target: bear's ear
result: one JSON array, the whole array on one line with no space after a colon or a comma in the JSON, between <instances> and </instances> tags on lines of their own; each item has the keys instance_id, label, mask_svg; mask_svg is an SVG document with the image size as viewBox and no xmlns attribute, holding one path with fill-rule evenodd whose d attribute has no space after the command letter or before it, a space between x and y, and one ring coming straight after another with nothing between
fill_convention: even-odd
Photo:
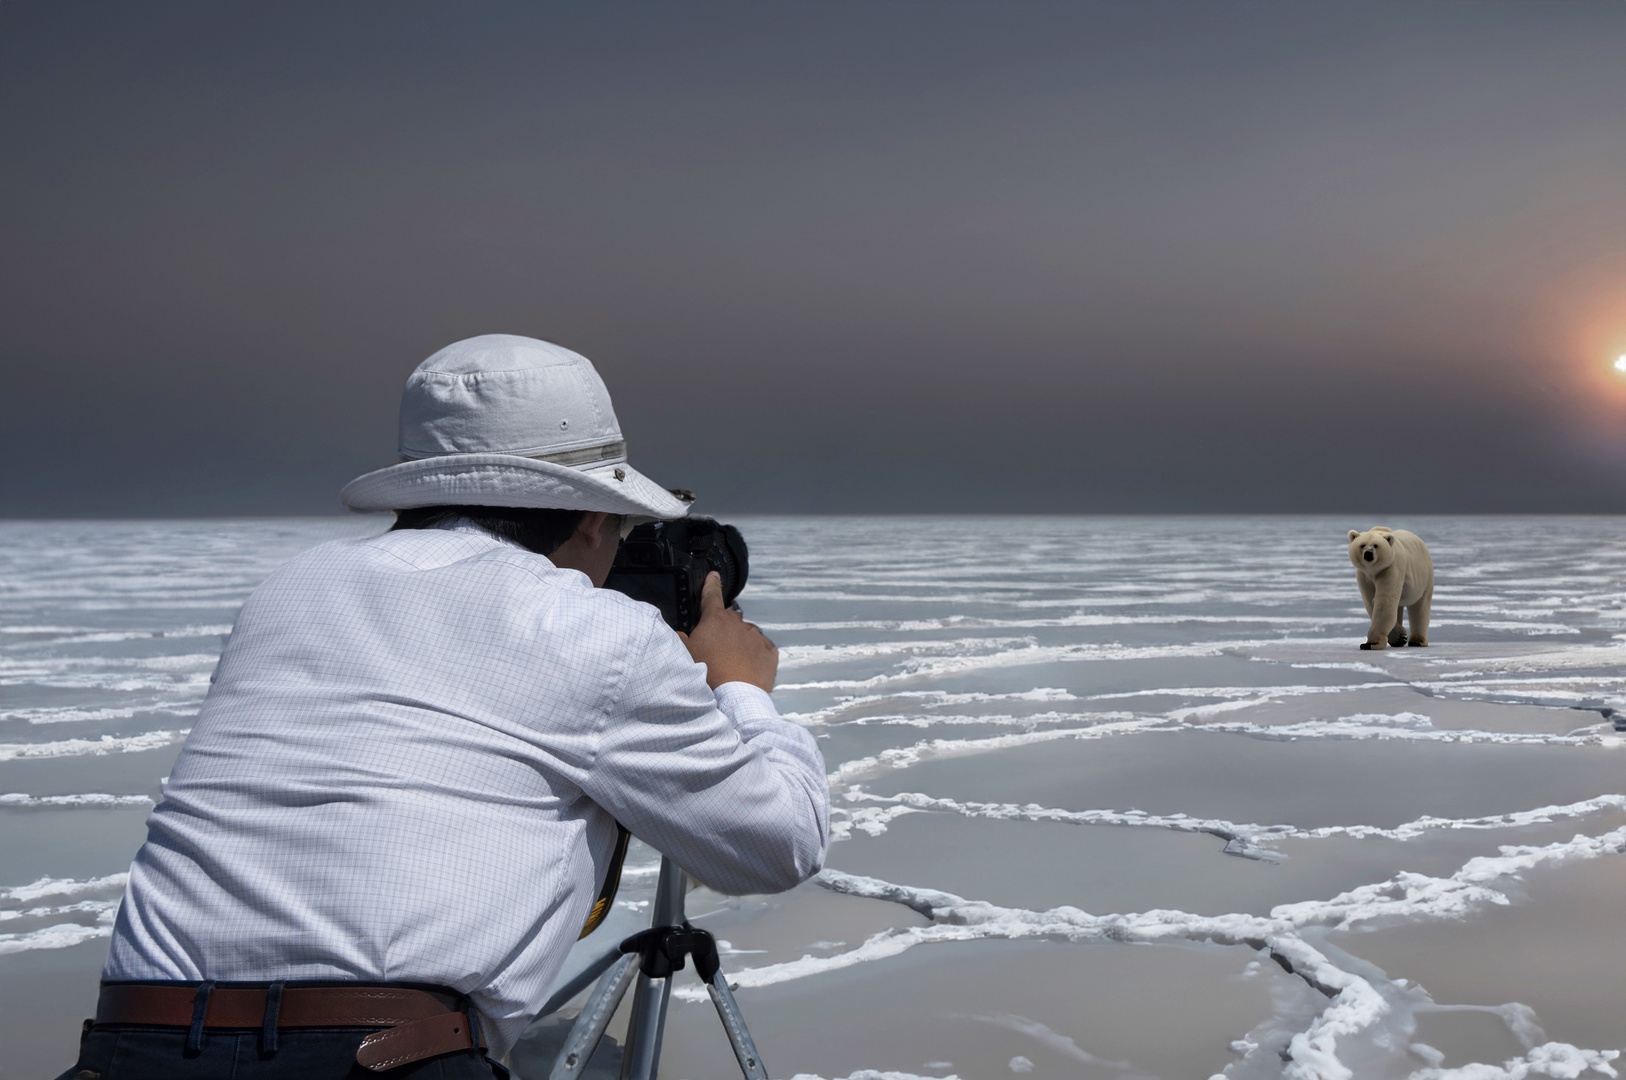
<instances>
[{"instance_id":1,"label":"bear's ear","mask_svg":"<svg viewBox=\"0 0 1626 1080\"><path fill-rule=\"evenodd\" d=\"M1352 542L1360 535L1359 531L1351 529L1348 533L1348 540Z\"/></svg>"}]
</instances>

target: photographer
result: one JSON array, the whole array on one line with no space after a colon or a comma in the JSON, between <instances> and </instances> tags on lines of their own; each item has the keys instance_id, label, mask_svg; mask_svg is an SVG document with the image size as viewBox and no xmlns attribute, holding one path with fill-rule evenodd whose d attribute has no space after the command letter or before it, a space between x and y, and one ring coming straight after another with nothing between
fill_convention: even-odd
<instances>
[{"instance_id":1,"label":"photographer","mask_svg":"<svg viewBox=\"0 0 1626 1080\"><path fill-rule=\"evenodd\" d=\"M809 733L779 718L770 698L778 651L725 604L716 575L706 580L698 626L683 638L650 606L602 588L630 519L680 519L688 506L631 468L606 388L586 358L536 339L491 334L457 343L428 358L408 379L401 407L401 463L358 478L341 495L353 510L397 510L397 527L374 538L324 544L293 559L256 590L241 610L202 709L137 853L113 935L97 1016L67 1077L318 1077L384 1074L487 1077L540 1007L617 858L621 826L725 893L782 892L819 870L827 845L828 810L823 760Z\"/></svg>"}]
</instances>

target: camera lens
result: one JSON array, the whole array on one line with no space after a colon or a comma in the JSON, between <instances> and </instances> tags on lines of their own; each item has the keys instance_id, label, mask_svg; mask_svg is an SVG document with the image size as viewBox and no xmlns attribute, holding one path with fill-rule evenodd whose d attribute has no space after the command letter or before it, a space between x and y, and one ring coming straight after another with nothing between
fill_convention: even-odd
<instances>
[{"instance_id":1,"label":"camera lens","mask_svg":"<svg viewBox=\"0 0 1626 1080\"><path fill-rule=\"evenodd\" d=\"M710 568L718 572L721 579L722 590L726 599L730 599L740 591L737 585L738 571L737 562L725 544L712 547L707 554L707 562Z\"/></svg>"},{"instance_id":2,"label":"camera lens","mask_svg":"<svg viewBox=\"0 0 1626 1080\"><path fill-rule=\"evenodd\" d=\"M732 605L745 586L748 575L748 554L745 542L739 530L734 525L720 525L717 532L713 534L706 556L708 565L719 573L725 602Z\"/></svg>"}]
</instances>

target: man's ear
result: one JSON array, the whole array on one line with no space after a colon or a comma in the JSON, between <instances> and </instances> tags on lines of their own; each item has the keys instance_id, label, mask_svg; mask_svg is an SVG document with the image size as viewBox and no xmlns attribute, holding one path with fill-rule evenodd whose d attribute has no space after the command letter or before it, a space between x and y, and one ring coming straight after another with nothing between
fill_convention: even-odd
<instances>
[{"instance_id":1,"label":"man's ear","mask_svg":"<svg viewBox=\"0 0 1626 1080\"><path fill-rule=\"evenodd\" d=\"M590 550L597 550L606 540L610 515L605 512L587 511L577 526L576 532L581 535L585 546Z\"/></svg>"},{"instance_id":2,"label":"man's ear","mask_svg":"<svg viewBox=\"0 0 1626 1080\"><path fill-rule=\"evenodd\" d=\"M1348 533L1348 539L1351 543L1360 535L1359 531L1351 529Z\"/></svg>"}]
</instances>

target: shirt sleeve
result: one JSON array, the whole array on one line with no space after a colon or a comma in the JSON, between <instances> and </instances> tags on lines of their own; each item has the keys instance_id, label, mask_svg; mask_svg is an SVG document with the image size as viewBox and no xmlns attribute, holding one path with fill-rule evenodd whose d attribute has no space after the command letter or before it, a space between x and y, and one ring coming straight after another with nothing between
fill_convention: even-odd
<instances>
[{"instance_id":1,"label":"shirt sleeve","mask_svg":"<svg viewBox=\"0 0 1626 1080\"><path fill-rule=\"evenodd\" d=\"M705 682L705 667L693 661L677 636L656 619L644 646L630 658L620 698L609 707L595 759L585 775L584 792L626 827L709 886L728 894L781 892L796 885L821 869L828 841L828 789L822 756L809 732L779 717L769 695L743 682L725 684L714 694Z\"/></svg>"}]
</instances>

